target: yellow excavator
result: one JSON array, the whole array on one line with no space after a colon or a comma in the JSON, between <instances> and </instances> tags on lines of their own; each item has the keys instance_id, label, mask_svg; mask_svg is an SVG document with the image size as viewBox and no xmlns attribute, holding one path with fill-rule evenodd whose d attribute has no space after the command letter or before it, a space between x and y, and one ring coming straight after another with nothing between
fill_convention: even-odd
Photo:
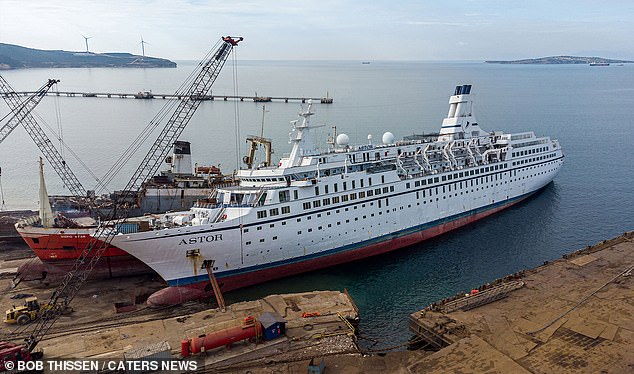
<instances>
[{"instance_id":1,"label":"yellow excavator","mask_svg":"<svg viewBox=\"0 0 634 374\"><path fill-rule=\"evenodd\" d=\"M39 304L37 297L32 296L26 298L23 306L14 306L10 309L6 311L5 323L12 324L26 325L32 321L36 320L39 316L44 307Z\"/></svg>"}]
</instances>

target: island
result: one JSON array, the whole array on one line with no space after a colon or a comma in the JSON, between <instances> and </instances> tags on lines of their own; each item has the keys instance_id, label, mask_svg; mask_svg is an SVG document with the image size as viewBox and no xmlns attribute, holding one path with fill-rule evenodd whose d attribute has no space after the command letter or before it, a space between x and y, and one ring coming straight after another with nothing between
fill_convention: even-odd
<instances>
[{"instance_id":1,"label":"island","mask_svg":"<svg viewBox=\"0 0 634 374\"><path fill-rule=\"evenodd\" d=\"M610 59L598 57L565 56L549 56L551 57L546 57L530 59L510 60L505 61L503 60L493 60L485 61L485 63L506 64L599 64L603 65L612 64L634 63L634 61L624 60Z\"/></svg>"},{"instance_id":2,"label":"island","mask_svg":"<svg viewBox=\"0 0 634 374\"><path fill-rule=\"evenodd\" d=\"M150 57L118 52L108 53L78 52L58 50L43 50L28 48L11 44L0 43L0 70L31 68L62 68L109 67L142 68L175 68L177 64L169 60L160 58Z\"/></svg>"}]
</instances>

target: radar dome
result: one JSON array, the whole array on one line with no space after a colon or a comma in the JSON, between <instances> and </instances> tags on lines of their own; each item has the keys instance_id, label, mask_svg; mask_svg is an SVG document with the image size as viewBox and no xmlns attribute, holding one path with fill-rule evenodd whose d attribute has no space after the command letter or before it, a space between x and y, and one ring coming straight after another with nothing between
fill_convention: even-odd
<instances>
[{"instance_id":1,"label":"radar dome","mask_svg":"<svg viewBox=\"0 0 634 374\"><path fill-rule=\"evenodd\" d=\"M390 132L385 132L382 137L382 140L383 144L387 145L388 144L393 144L395 136Z\"/></svg>"},{"instance_id":2,"label":"radar dome","mask_svg":"<svg viewBox=\"0 0 634 374\"><path fill-rule=\"evenodd\" d=\"M336 141L337 145L342 146L347 146L349 143L349 139L348 135L342 133L337 136Z\"/></svg>"}]
</instances>

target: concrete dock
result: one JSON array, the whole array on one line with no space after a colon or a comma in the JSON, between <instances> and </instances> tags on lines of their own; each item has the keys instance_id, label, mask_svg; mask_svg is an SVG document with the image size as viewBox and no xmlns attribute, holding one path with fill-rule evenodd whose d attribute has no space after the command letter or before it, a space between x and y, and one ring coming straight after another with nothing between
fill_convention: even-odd
<instances>
[{"instance_id":1,"label":"concrete dock","mask_svg":"<svg viewBox=\"0 0 634 374\"><path fill-rule=\"evenodd\" d=\"M634 371L634 283L632 276L634 265L634 233L630 232L618 237L567 255L560 259L531 270L524 271L462 295L436 303L410 316L410 328L422 343L437 352L418 361L407 363L407 372L445 373L449 372L532 373L629 373ZM501 290L509 284L515 285L507 292ZM497 292L501 292L501 297L492 297ZM469 304L480 303L471 309Z\"/></svg>"},{"instance_id":2,"label":"concrete dock","mask_svg":"<svg viewBox=\"0 0 634 374\"><path fill-rule=\"evenodd\" d=\"M269 311L285 319L285 333L277 339L255 342L247 340L234 342L230 348L223 346L188 358L198 363L198 369L211 372L241 370L245 367L264 367L280 362L300 362L315 358L340 354L359 354L355 326L359 316L355 305L347 292L333 291L315 291L295 294L271 295L258 300L239 302L228 306L224 312L215 308L211 300L204 302L191 302L180 306L153 309L146 306L143 297L164 286L157 276L138 276L133 277L88 281L72 303L73 313L61 317L36 348L44 351L44 360L62 361L67 360L108 360L123 361L127 355L159 345L169 347L170 358L180 361L181 343L184 338L193 338L238 326L249 316L258 318ZM26 253L17 249L7 252L9 258L0 260L0 286L3 291L0 295L0 302L5 309L13 305L21 305L23 299L10 299L17 294L33 294L44 303L55 289L40 282L23 282L15 289L10 288L11 272L29 259L12 259ZM23 342L29 331L27 327L2 324L0 341ZM117 309L117 304L126 306Z\"/></svg>"}]
</instances>

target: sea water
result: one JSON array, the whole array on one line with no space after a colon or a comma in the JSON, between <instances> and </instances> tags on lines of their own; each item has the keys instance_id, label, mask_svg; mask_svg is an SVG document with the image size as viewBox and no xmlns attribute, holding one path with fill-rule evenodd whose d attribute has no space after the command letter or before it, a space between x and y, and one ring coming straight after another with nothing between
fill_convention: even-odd
<instances>
[{"instance_id":1,"label":"sea water","mask_svg":"<svg viewBox=\"0 0 634 374\"><path fill-rule=\"evenodd\" d=\"M634 115L634 66L591 67L587 65L495 65L478 62L373 62L241 61L236 64L230 59L213 88L213 95L320 97L328 95L335 99L332 105L314 103L312 122L325 125L315 132L323 148L335 125L338 133L347 133L353 144L366 144L370 134L376 144L387 130L399 137L415 134L437 132L448 108L448 99L456 85L472 84L475 98L475 114L482 129L510 132L530 131L559 140L566 156L564 167L552 183L531 198L500 213L426 242L384 255L231 292L225 295L228 302L259 298L268 294L347 288L361 310L360 334L380 341L377 347L399 344L408 340L407 316L438 299L476 287L493 279L557 258L566 253L634 229ZM61 140L73 151L65 149L62 154L86 189L92 189L165 103L163 99L147 100L56 96L44 98L36 110L36 118L58 148ZM302 104L295 102L258 103L215 100L204 102L179 139L192 142L193 161L201 165L219 165L226 174L238 168L246 149L246 135L263 135L273 140L274 161L289 151L288 134ZM195 67L195 63L181 62L177 69L37 69L5 71L1 73L17 91L33 91L50 78L61 79L55 91L134 93L147 89L156 94L173 93ZM38 192L37 160L41 152L20 126L0 146L0 162L4 198L7 209L36 208ZM124 187L159 132L155 130L132 157L103 193ZM49 194L69 193L52 169L44 162ZM6 105L0 105L0 117L9 113Z\"/></svg>"}]
</instances>

